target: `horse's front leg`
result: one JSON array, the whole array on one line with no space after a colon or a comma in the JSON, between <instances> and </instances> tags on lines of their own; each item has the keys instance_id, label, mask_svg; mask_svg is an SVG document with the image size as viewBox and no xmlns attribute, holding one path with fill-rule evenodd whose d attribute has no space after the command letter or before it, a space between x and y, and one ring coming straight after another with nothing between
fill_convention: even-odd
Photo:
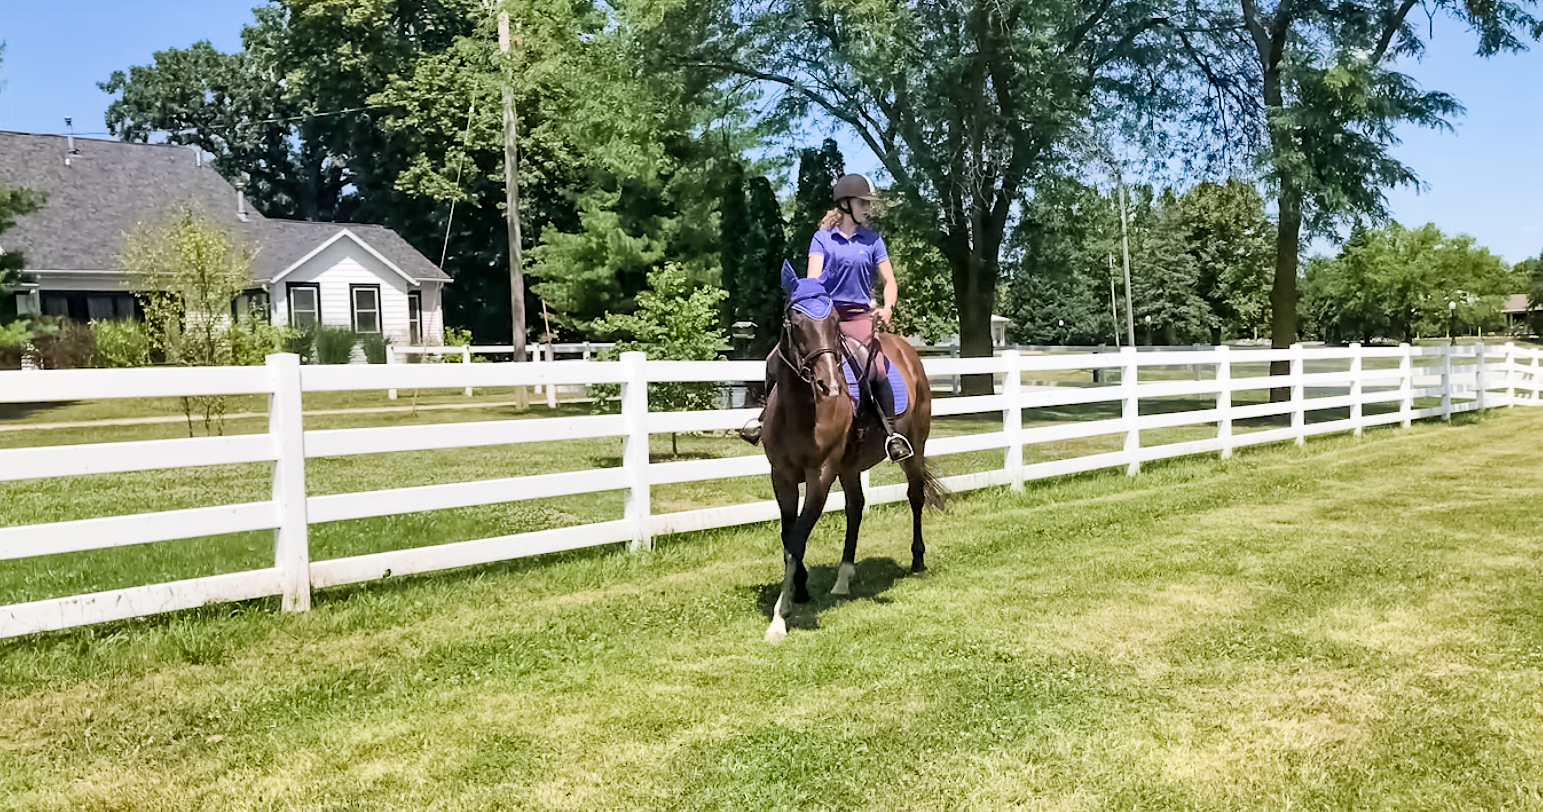
<instances>
[{"instance_id":1,"label":"horse's front leg","mask_svg":"<svg viewBox=\"0 0 1543 812\"><path fill-rule=\"evenodd\" d=\"M766 641L778 642L786 636L785 618L791 601L795 575L795 562L792 554L793 540L797 533L798 515L799 481L795 474L785 469L774 469L772 473L773 488L781 516L781 537L784 554L785 573L778 599L773 609L771 623L766 633Z\"/></svg>"},{"instance_id":2,"label":"horse's front leg","mask_svg":"<svg viewBox=\"0 0 1543 812\"><path fill-rule=\"evenodd\" d=\"M767 642L779 642L786 634L786 616L793 602L807 602L809 598L807 587L807 571L804 560L807 542L816 521L822 512L835 476L834 470L813 469L805 473L805 496L803 509L794 523L792 533L784 535L785 570L782 589L773 612L773 619L766 633ZM784 486L777 483L777 478L774 474L774 486L778 494L779 505L783 505ZM796 494L796 483L789 490ZM788 513L784 507L784 517Z\"/></svg>"},{"instance_id":3,"label":"horse's front leg","mask_svg":"<svg viewBox=\"0 0 1543 812\"><path fill-rule=\"evenodd\" d=\"M865 507L865 496L862 488L861 473L854 468L841 470L840 479L845 497L846 537L837 580L831 591L831 595L846 596L850 594L850 580L855 572L855 556L859 531Z\"/></svg>"}]
</instances>

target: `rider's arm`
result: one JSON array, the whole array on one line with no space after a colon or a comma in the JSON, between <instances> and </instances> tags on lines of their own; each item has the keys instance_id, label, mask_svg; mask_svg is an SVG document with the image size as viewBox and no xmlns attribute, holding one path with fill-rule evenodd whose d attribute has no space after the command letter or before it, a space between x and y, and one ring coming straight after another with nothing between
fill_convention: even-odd
<instances>
[{"instance_id":1,"label":"rider's arm","mask_svg":"<svg viewBox=\"0 0 1543 812\"><path fill-rule=\"evenodd\" d=\"M898 287L891 262L887 258L878 263L878 269L883 282L883 306L890 309L894 307L898 299Z\"/></svg>"},{"instance_id":2,"label":"rider's arm","mask_svg":"<svg viewBox=\"0 0 1543 812\"><path fill-rule=\"evenodd\" d=\"M815 279L819 278L823 270L824 259L824 255L811 253L808 258L808 264L806 274L807 278Z\"/></svg>"}]
</instances>

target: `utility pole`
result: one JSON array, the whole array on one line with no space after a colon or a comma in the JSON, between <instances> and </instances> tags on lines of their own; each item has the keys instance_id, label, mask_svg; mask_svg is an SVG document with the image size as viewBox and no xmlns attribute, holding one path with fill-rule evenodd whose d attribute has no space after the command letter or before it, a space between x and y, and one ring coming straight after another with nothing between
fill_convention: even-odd
<instances>
[{"instance_id":1,"label":"utility pole","mask_svg":"<svg viewBox=\"0 0 1543 812\"><path fill-rule=\"evenodd\" d=\"M1134 326L1133 301L1131 286L1131 269L1129 248L1126 199L1121 166L1116 162L1116 179L1119 193L1120 216L1122 236L1122 246L1124 261L1124 279L1127 304L1128 346L1135 347L1136 343Z\"/></svg>"},{"instance_id":2,"label":"utility pole","mask_svg":"<svg viewBox=\"0 0 1543 812\"><path fill-rule=\"evenodd\" d=\"M1118 324L1118 314L1116 294L1116 286L1114 274L1114 260L1113 262L1112 252L1109 256L1111 308L1111 312L1113 323L1113 329L1114 343L1117 349L1120 346Z\"/></svg>"},{"instance_id":3,"label":"utility pole","mask_svg":"<svg viewBox=\"0 0 1543 812\"><path fill-rule=\"evenodd\" d=\"M502 90L503 109L507 226L510 262L511 308L513 362L526 362L526 319L525 312L521 226L519 218L519 197L517 173L517 144L518 122L514 105L513 88L513 55L511 51L510 22L507 11L500 11L498 19L499 49L506 59L506 72ZM523 410L528 407L528 389L522 386L515 389L517 408Z\"/></svg>"}]
</instances>

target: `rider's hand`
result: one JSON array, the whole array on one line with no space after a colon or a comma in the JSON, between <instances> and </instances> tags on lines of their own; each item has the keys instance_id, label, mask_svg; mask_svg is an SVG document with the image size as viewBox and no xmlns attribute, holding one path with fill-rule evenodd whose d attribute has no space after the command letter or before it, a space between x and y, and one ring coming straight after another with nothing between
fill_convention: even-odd
<instances>
[{"instance_id":1,"label":"rider's hand","mask_svg":"<svg viewBox=\"0 0 1543 812\"><path fill-rule=\"evenodd\" d=\"M892 310L890 306L881 306L875 312L876 322L887 325L891 322Z\"/></svg>"}]
</instances>

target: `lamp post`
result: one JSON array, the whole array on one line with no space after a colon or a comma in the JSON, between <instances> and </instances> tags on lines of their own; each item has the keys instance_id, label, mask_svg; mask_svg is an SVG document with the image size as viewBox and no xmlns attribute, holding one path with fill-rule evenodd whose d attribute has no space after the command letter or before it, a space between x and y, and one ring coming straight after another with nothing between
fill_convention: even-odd
<instances>
[{"instance_id":1,"label":"lamp post","mask_svg":"<svg viewBox=\"0 0 1543 812\"><path fill-rule=\"evenodd\" d=\"M1456 305L1455 301L1449 300L1449 314L1448 337L1450 341L1453 336L1453 328L1455 321L1455 315Z\"/></svg>"},{"instance_id":2,"label":"lamp post","mask_svg":"<svg viewBox=\"0 0 1543 812\"><path fill-rule=\"evenodd\" d=\"M1058 331L1059 343L1064 346L1066 343L1066 337L1064 327L1064 319L1058 319Z\"/></svg>"},{"instance_id":3,"label":"lamp post","mask_svg":"<svg viewBox=\"0 0 1543 812\"><path fill-rule=\"evenodd\" d=\"M1149 314L1144 317L1144 321L1146 328L1147 337L1149 346L1153 346L1152 323L1152 316Z\"/></svg>"}]
</instances>

